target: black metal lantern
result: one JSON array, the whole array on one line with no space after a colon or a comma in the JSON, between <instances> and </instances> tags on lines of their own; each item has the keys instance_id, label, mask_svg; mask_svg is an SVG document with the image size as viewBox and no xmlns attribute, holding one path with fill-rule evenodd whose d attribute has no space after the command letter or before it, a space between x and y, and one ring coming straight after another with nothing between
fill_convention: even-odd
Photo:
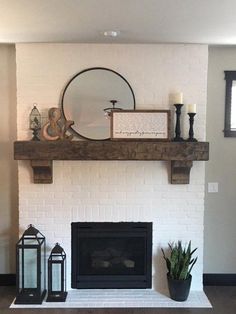
<instances>
[{"instance_id":1,"label":"black metal lantern","mask_svg":"<svg viewBox=\"0 0 236 314\"><path fill-rule=\"evenodd\" d=\"M67 296L66 287L66 254L63 248L62 248L57 242L55 246L52 250L48 260L48 296L46 301L49 302L65 302Z\"/></svg>"},{"instance_id":2,"label":"black metal lantern","mask_svg":"<svg viewBox=\"0 0 236 314\"><path fill-rule=\"evenodd\" d=\"M16 266L17 288L17 293L15 301L15 304L41 304L44 298L46 293L45 286L45 281L46 259L45 255L46 251L45 242L45 237L37 229L30 225L19 240L16 245Z\"/></svg>"}]
</instances>

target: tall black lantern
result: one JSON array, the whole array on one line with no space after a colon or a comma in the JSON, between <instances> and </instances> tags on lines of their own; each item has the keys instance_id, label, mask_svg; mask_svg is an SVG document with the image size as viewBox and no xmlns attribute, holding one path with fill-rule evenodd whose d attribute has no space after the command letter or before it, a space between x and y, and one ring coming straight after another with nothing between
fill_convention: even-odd
<instances>
[{"instance_id":1,"label":"tall black lantern","mask_svg":"<svg viewBox=\"0 0 236 314\"><path fill-rule=\"evenodd\" d=\"M17 287L17 296L16 294L15 304L41 304L44 298L46 293L45 286L45 272L46 268L45 247L45 237L37 229L30 225L19 240L16 245L16 265Z\"/></svg>"},{"instance_id":2,"label":"tall black lantern","mask_svg":"<svg viewBox=\"0 0 236 314\"><path fill-rule=\"evenodd\" d=\"M57 242L55 246L52 250L48 260L48 296L46 301L49 302L65 302L67 296L66 287L66 254L63 248L62 248Z\"/></svg>"}]
</instances>

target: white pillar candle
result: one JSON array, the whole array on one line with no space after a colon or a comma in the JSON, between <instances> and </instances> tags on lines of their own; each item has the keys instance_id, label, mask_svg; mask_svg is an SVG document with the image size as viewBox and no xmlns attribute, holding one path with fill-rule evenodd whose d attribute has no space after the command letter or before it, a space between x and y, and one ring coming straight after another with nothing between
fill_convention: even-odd
<instances>
[{"instance_id":1,"label":"white pillar candle","mask_svg":"<svg viewBox=\"0 0 236 314\"><path fill-rule=\"evenodd\" d=\"M196 113L196 104L188 104L187 109L188 113Z\"/></svg>"},{"instance_id":2,"label":"white pillar candle","mask_svg":"<svg viewBox=\"0 0 236 314\"><path fill-rule=\"evenodd\" d=\"M173 103L176 104L183 104L183 94L184 93L181 92L173 94Z\"/></svg>"}]
</instances>

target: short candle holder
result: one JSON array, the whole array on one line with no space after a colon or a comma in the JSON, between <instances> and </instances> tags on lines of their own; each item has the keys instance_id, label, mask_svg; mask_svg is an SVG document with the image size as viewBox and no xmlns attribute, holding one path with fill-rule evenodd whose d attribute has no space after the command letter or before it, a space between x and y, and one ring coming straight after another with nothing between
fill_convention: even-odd
<instances>
[{"instance_id":1,"label":"short candle holder","mask_svg":"<svg viewBox=\"0 0 236 314\"><path fill-rule=\"evenodd\" d=\"M193 123L194 125L194 115L195 117L196 113L188 113L189 117L189 125L190 123L189 132L189 138L186 140L189 142L197 142L197 139L194 138Z\"/></svg>"},{"instance_id":2,"label":"short candle holder","mask_svg":"<svg viewBox=\"0 0 236 314\"><path fill-rule=\"evenodd\" d=\"M176 109L176 123L175 132L175 136L173 140L173 141L177 142L181 142L185 140L181 137L180 119L181 111L181 106L182 108L183 104L174 104L174 105Z\"/></svg>"}]
</instances>

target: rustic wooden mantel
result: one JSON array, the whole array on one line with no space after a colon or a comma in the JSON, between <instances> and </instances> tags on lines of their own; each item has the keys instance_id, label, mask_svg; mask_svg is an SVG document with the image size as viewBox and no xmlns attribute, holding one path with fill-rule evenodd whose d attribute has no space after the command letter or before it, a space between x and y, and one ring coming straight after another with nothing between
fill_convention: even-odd
<instances>
[{"instance_id":1,"label":"rustic wooden mantel","mask_svg":"<svg viewBox=\"0 0 236 314\"><path fill-rule=\"evenodd\" d=\"M34 179L34 183L52 183L53 179L53 160L125 160L170 161L171 165L170 174L170 182L173 184L188 184L191 169L193 161L205 161L209 159L209 142L177 142L139 141L114 141L110 140L106 141L62 141L53 142L45 141L16 141L14 144L14 160L31 160L31 165L33 169Z\"/></svg>"}]
</instances>

